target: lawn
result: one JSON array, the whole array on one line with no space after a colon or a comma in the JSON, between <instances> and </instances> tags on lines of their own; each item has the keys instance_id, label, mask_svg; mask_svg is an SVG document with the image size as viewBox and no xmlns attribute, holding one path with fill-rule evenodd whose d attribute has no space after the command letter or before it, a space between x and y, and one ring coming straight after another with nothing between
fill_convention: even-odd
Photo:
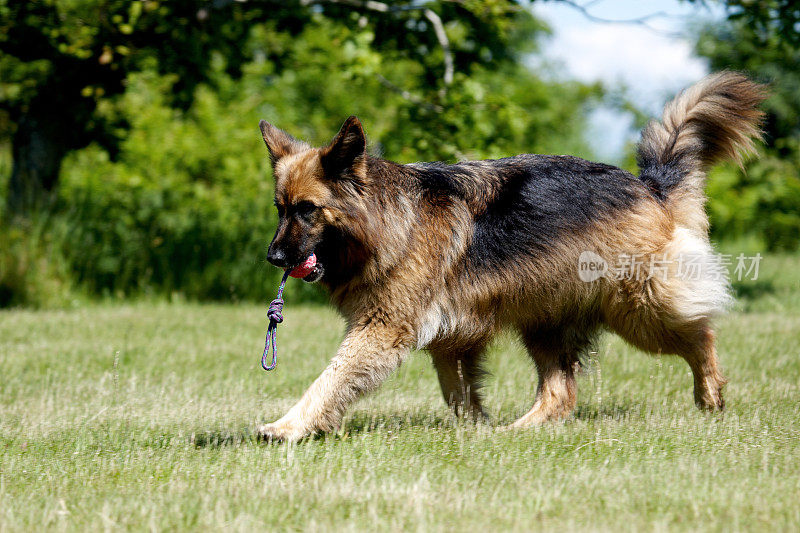
<instances>
[{"instance_id":1,"label":"lawn","mask_svg":"<svg viewBox=\"0 0 800 533\"><path fill-rule=\"evenodd\" d=\"M277 418L294 402L332 356L344 329L341 321L329 308L292 304L293 280L287 289L286 320L280 330L280 362L275 372L266 373L258 366L265 325L265 306L152 303L100 304L68 310L7 310L0 315L0 530L168 529L184 528L354 530L722 530L796 529L800 516L800 257L766 256L758 280L736 284L741 297L735 311L718 323L719 348L729 385L726 390L727 410L723 417L704 415L693 407L690 370L681 359L649 357L606 334L581 379L577 413L566 422L514 433L493 429L524 413L532 402L536 373L511 335L499 339L491 348L486 399L492 425L454 420L443 402L427 354L417 352L376 394L356 404L338 433L291 446L262 444L251 436L256 424Z\"/></svg>"}]
</instances>

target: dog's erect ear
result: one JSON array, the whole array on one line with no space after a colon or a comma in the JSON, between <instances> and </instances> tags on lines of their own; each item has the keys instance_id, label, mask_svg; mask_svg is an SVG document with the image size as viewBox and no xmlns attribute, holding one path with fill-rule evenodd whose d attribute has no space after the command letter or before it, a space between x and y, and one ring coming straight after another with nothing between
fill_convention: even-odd
<instances>
[{"instance_id":1,"label":"dog's erect ear","mask_svg":"<svg viewBox=\"0 0 800 533\"><path fill-rule=\"evenodd\" d=\"M271 162L273 166L283 157L297 152L306 147L305 143L299 141L284 131L272 125L264 120L260 120L259 125L263 139L269 151Z\"/></svg>"},{"instance_id":2,"label":"dog's erect ear","mask_svg":"<svg viewBox=\"0 0 800 533\"><path fill-rule=\"evenodd\" d=\"M366 138L361 124L358 118L351 115L344 123L330 145L320 150L320 157L326 177L334 179L344 177L362 179L366 174Z\"/></svg>"}]
</instances>

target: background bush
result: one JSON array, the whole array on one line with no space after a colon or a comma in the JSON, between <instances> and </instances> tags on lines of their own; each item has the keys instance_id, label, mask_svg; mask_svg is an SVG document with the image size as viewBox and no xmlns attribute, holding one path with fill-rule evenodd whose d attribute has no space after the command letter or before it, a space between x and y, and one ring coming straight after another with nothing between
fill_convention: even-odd
<instances>
[{"instance_id":1,"label":"background bush","mask_svg":"<svg viewBox=\"0 0 800 533\"><path fill-rule=\"evenodd\" d=\"M761 2L730 1L735 8L728 23L704 27L698 37L696 50L699 55L708 58L712 70L731 69L744 71L769 86L769 97L763 106L766 113L764 124L765 142L758 155L742 169L727 167L712 175L709 186L710 208L714 234L719 239L734 239L749 235L761 241L762 246L770 250L796 250L800 244L800 69L800 33L796 32L800 11L796 3L785 0L769 0Z\"/></svg>"},{"instance_id":2,"label":"background bush","mask_svg":"<svg viewBox=\"0 0 800 533\"><path fill-rule=\"evenodd\" d=\"M265 263L266 249L276 226L271 170L257 124L262 117L319 146L330 140L349 113L362 116L374 152L401 161L493 157L521 151L586 151L582 135L587 110L601 94L600 87L544 81L513 60L496 69L476 68L472 75L457 74L451 89L436 96L436 103L422 102L392 89L425 74L415 62L376 53L372 45L373 35L368 29L338 25L320 16L298 35L277 37L265 27L253 28L252 43L279 42L296 68L277 71L277 66L260 54L242 67L242 76L232 77L221 54L213 54L209 83L198 84L188 109L176 109L169 100L179 79L150 68L128 75L124 92L116 99L104 101L97 111L111 123L125 124L125 133L114 154L97 143L70 153L63 162L58 189L39 225L39 235L25 253L38 261L16 261L0 281L8 295L4 304L54 302L45 286L30 280L53 277L49 265L57 265L64 286L79 287L85 294L115 296L161 294L203 299L272 299L281 271ZM314 286L298 284L292 287L293 299L320 298ZM25 233L4 231L4 236L16 235L14 247L2 251L9 260L18 255ZM389 88L376 72L390 72ZM411 88L424 95L423 87Z\"/></svg>"},{"instance_id":3,"label":"background bush","mask_svg":"<svg viewBox=\"0 0 800 533\"><path fill-rule=\"evenodd\" d=\"M606 98L603 87L553 79L548 64L532 69L527 60L548 30L527 11L497 0L491 12L478 5L431 4L444 16L456 68L451 84L442 82L443 53L421 14L409 8L400 20L336 6L281 14L297 24L282 24L234 4L221 38L226 47L188 58L155 52L140 55L117 44L113 54L127 70L116 93L94 84L81 90L93 103L89 120L103 131L82 147L66 152L55 191L26 216L0 211L0 305L61 305L88 296L148 295L205 299L272 299L280 272L265 262L266 249L276 226L271 171L256 123L263 118L316 145L326 144L349 114L359 115L365 124L372 152L400 162L501 157L517 153L567 153L593 157L584 141L587 113ZM771 84L773 95L767 103L767 142L759 157L743 169L726 165L712 172L707 190L715 240L749 239L761 248L795 250L800 236L800 95L796 67L799 57L797 45L771 33L756 32L741 19L701 30L698 38L697 53L710 59L713 69L742 69ZM0 103L29 104L23 97L47 79L48 63L23 61L4 53L0 38ZM0 107L0 195L7 194L12 165L10 144L19 120ZM91 35L94 0L80 0L77 13L62 7L64 36L72 25ZM120 35L137 31L127 2L111 2L129 17L117 19ZM313 286L293 284L293 299L321 298ZM66 44L68 54L94 53L84 39ZM192 76L191 61L202 59L202 75ZM88 135L63 126L63 137ZM234 50L230 47L236 30L243 36ZM0 26L9 7L0 0ZM181 3L168 5L185 7L191 19L194 7ZM100 43L99 54L110 45Z\"/></svg>"}]
</instances>

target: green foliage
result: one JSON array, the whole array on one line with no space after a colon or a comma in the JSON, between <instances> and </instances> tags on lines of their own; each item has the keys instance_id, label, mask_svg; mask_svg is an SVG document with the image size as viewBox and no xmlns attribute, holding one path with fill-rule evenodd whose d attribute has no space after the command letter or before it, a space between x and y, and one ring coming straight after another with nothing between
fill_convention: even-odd
<instances>
[{"instance_id":1,"label":"green foliage","mask_svg":"<svg viewBox=\"0 0 800 533\"><path fill-rule=\"evenodd\" d=\"M366 125L372 152L401 162L496 157L523 152L589 154L583 140L586 108L604 95L600 88L577 83L544 81L524 66L523 54L533 52L546 28L513 2L434 2L428 5L443 21L455 70L452 84L444 81L445 53L421 4L393 3L386 12L333 1L281 7L267 3L223 2L200 8L193 2L100 2L96 0L14 3L0 0L0 138L9 142L0 159L0 189L11 198L9 154L18 155L22 128L20 118L46 111L50 141L62 176L49 213L12 223L8 217L0 231L5 302L60 302L70 287L78 286L92 294L180 293L195 298L269 298L278 272L264 263L264 252L275 225L269 169L255 123L262 117L315 144L325 143L349 114L358 114ZM746 17L760 16L747 6L729 2L734 21L705 30L698 40L698 52L711 60L712 68L744 69L771 83L765 151L742 172L727 166L711 176L709 191L714 237L725 240L756 234L771 249L796 249L800 232L799 158L800 134L799 51L779 30L779 22L757 23ZM303 298L316 294L303 285Z\"/></svg>"},{"instance_id":2,"label":"green foliage","mask_svg":"<svg viewBox=\"0 0 800 533\"><path fill-rule=\"evenodd\" d=\"M585 107L601 95L600 89L575 83L545 83L515 59L473 66L469 75L458 71L449 87L428 80L428 67L401 54L380 53L375 32L369 25L340 23L317 12L297 35L280 32L268 24L254 26L246 46L254 59L239 66L242 75L233 77L224 54L211 54L207 82L196 86L187 110L176 109L172 100L180 76L159 74L155 67L127 75L124 94L99 104L96 113L107 122L128 125L113 154L97 143L67 155L62 170L55 212L48 220L53 232L65 236L55 246L71 281L91 294L179 294L200 299L270 299L280 272L264 262L265 252L276 223L269 163L256 123L263 117L316 145L327 143L348 115L357 113L365 124L372 151L401 162L496 157L522 152L587 152L582 140ZM460 23L447 25L452 47L459 49L470 36ZM291 298L319 298L313 286L297 283ZM516 32L542 30L532 19L516 15ZM276 49L293 68L283 68L259 47Z\"/></svg>"},{"instance_id":3,"label":"green foliage","mask_svg":"<svg viewBox=\"0 0 800 533\"><path fill-rule=\"evenodd\" d=\"M706 27L700 34L696 48L699 55L709 59L712 70L731 69L741 70L750 73L762 81L769 83L770 97L764 105L768 115L764 125L768 146L782 152L790 151L795 147L782 145L789 139L800 139L800 72L797 67L800 63L800 43L792 46L781 33L761 34L752 27L742 22L730 22L725 24Z\"/></svg>"},{"instance_id":4,"label":"green foliage","mask_svg":"<svg viewBox=\"0 0 800 533\"><path fill-rule=\"evenodd\" d=\"M763 44L771 40L776 36L780 36L779 47L784 43L790 46L800 46L800 4L795 0L725 0L729 15L729 19L749 28L754 35L758 36Z\"/></svg>"},{"instance_id":5,"label":"green foliage","mask_svg":"<svg viewBox=\"0 0 800 533\"><path fill-rule=\"evenodd\" d=\"M708 194L710 198L709 211L712 222L712 233L716 239L734 239L757 235L770 250L797 250L800 233L800 159L798 150L792 154L793 159L776 157L766 153L759 159L748 165L745 171L733 166L726 166L715 170L709 177Z\"/></svg>"},{"instance_id":6,"label":"green foliage","mask_svg":"<svg viewBox=\"0 0 800 533\"><path fill-rule=\"evenodd\" d=\"M797 68L800 63L800 43L787 38L777 22L760 24L737 16L727 24L708 27L701 33L697 45L698 54L710 59L712 70L729 69L742 70L769 84L770 97L763 106L767 114L764 126L766 146L743 170L728 168L713 174L709 184L710 207L714 233L719 238L736 238L750 233L760 237L769 249L796 250L800 244L800 73ZM747 3L747 9L756 9L756 3Z\"/></svg>"},{"instance_id":7,"label":"green foliage","mask_svg":"<svg viewBox=\"0 0 800 533\"><path fill-rule=\"evenodd\" d=\"M38 218L34 220L28 220L22 225L9 225L0 221L0 308L21 305L50 307L67 305L74 299L73 280L62 255L60 245L64 239L65 224L53 224L50 220Z\"/></svg>"},{"instance_id":8,"label":"green foliage","mask_svg":"<svg viewBox=\"0 0 800 533\"><path fill-rule=\"evenodd\" d=\"M63 215L74 230L64 247L64 255L76 280L92 293L180 292L196 298L267 298L274 290L276 271L264 263L265 249L274 227L271 186L267 178L267 162L256 125L246 119L254 114L252 109L245 110L239 101L226 108L212 91L199 87L194 106L187 115L173 110L164 101L163 95L170 93L171 80L150 72L131 76L130 87L119 104L131 126L131 133L121 145L118 161L110 161L107 153L95 146L72 154L65 164L60 195Z\"/></svg>"},{"instance_id":9,"label":"green foliage","mask_svg":"<svg viewBox=\"0 0 800 533\"><path fill-rule=\"evenodd\" d=\"M0 66L4 74L0 82L0 128L13 132L14 165L6 201L9 211L23 216L46 203L57 184L61 161L70 151L96 142L115 156L129 125L123 118L103 112L124 91L129 74L149 70L176 77L167 103L184 111L191 106L198 87L216 82L215 56L224 58L224 73L235 79L242 75L244 67L254 61L269 61L277 72L297 72L294 45L288 39L325 20L345 30L360 31L371 47L364 53L361 75L373 68L382 58L411 64L427 98L440 93L451 77L449 64L468 75L477 63L494 65L518 59L516 44L538 27L516 2L509 0L485 2L432 2L422 5L412 0L391 3L323 1L299 2L236 2L231 0L203 3L187 0L158 1L92 0L40 0L25 2L0 1ZM352 43L340 51L331 49L336 42L309 39L310 51L323 61L330 52L352 53ZM326 76L314 78L310 85L324 88ZM453 40L445 47L441 42L449 32ZM441 27L442 17L449 27Z\"/></svg>"}]
</instances>

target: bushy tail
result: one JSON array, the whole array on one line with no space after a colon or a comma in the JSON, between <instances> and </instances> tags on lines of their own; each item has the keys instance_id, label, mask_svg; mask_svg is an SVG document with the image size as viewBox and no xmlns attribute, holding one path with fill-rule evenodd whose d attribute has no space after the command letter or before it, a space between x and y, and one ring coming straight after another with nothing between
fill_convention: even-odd
<instances>
[{"instance_id":1,"label":"bushy tail","mask_svg":"<svg viewBox=\"0 0 800 533\"><path fill-rule=\"evenodd\" d=\"M679 226L706 234L708 229L708 221L704 210L705 198L704 190L705 174L709 167L720 160L729 159L741 164L743 157L755 151L755 141L761 138L760 124L763 114L758 106L766 98L766 88L737 72L723 71L708 76L683 92L665 106L661 121L653 121L644 128L638 150L637 159L640 169L640 177L670 208Z\"/></svg>"}]
</instances>

